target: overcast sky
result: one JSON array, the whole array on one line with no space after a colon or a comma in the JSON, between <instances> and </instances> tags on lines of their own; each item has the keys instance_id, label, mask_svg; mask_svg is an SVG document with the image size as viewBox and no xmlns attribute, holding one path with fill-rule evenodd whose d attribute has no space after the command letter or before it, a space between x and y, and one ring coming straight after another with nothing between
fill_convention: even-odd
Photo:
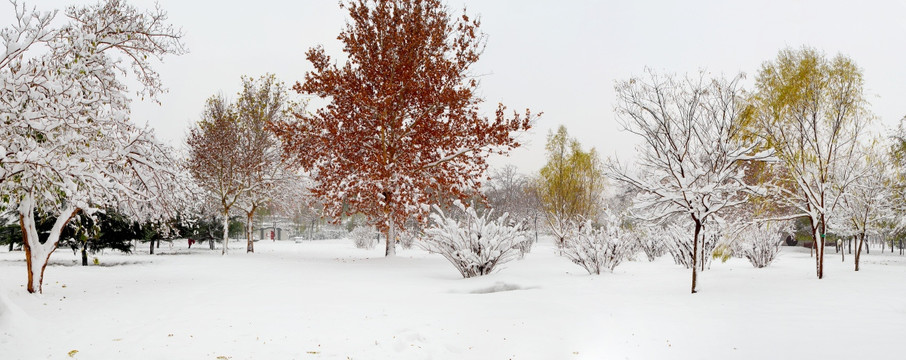
<instances>
[{"instance_id":1,"label":"overcast sky","mask_svg":"<svg viewBox=\"0 0 906 360\"><path fill-rule=\"evenodd\" d=\"M514 109L528 108L545 113L530 133L522 135L524 146L505 159L492 159L494 167L512 162L526 175L543 167L546 132L562 124L587 148L594 147L604 156L630 157L636 140L629 134L620 132L613 113L614 82L642 74L646 66L660 72L685 73L703 70L730 75L745 71L750 84L761 63L774 58L781 47L813 46L832 56L838 52L851 56L864 71L866 89L874 112L887 126L894 126L906 113L906 1L803 1L799 0L755 1L478 1L446 0L449 7L457 13L465 4L469 14L479 14L489 39L485 53L473 71L481 75L481 92L490 110L499 101ZM279 1L275 0L234 1L158 0L172 22L183 29L190 54L165 59L157 68L169 92L161 97L162 106L147 102L133 103L134 120L152 125L163 140L181 147L188 125L199 118L206 98L220 92L232 96L239 90L241 75L257 76L270 72L289 84L302 80L305 72L311 69L303 54L307 49L321 43L335 58L341 51L336 38L346 19L336 0ZM39 0L26 2L42 9L63 8L66 4L96 1ZM1 4L0 18L4 27L10 23L12 5ZM152 8L154 1L131 0L137 7Z\"/></svg>"}]
</instances>

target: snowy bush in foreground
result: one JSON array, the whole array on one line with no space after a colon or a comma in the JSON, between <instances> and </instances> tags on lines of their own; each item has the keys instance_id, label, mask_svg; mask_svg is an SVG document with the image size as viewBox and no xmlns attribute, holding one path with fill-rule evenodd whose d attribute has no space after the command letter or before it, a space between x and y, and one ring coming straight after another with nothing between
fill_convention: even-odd
<instances>
[{"instance_id":1,"label":"snowy bush in foreground","mask_svg":"<svg viewBox=\"0 0 906 360\"><path fill-rule=\"evenodd\" d=\"M352 239L356 247L362 249L373 249L378 242L378 234L376 230L369 226L357 226L350 232L348 236Z\"/></svg>"},{"instance_id":2,"label":"snowy bush in foreground","mask_svg":"<svg viewBox=\"0 0 906 360\"><path fill-rule=\"evenodd\" d=\"M425 230L426 238L421 243L425 250L442 255L457 268L463 277L467 278L489 274L497 266L520 257L522 243L530 240L526 233L517 226L509 226L507 213L495 219L491 218L493 212L491 211L480 217L473 208L466 208L460 201L454 204L465 214L461 220L447 215L439 207L434 206L435 212L431 214L431 225Z\"/></svg>"},{"instance_id":3,"label":"snowy bush in foreground","mask_svg":"<svg viewBox=\"0 0 906 360\"><path fill-rule=\"evenodd\" d=\"M755 268L762 268L770 265L780 251L785 232L789 229L787 225L779 224L762 223L764 224L753 225L748 227L739 234L739 238L733 249L734 254L748 259Z\"/></svg>"},{"instance_id":4,"label":"snowy bush in foreground","mask_svg":"<svg viewBox=\"0 0 906 360\"><path fill-rule=\"evenodd\" d=\"M666 251L670 253L677 265L682 265L688 269L693 268L693 233L688 226L672 224L662 229L661 234ZM698 258L699 269L705 270L710 268L713 252L721 238L718 232L706 227L704 230L703 241L699 244L703 245L698 249L700 256Z\"/></svg>"},{"instance_id":5,"label":"snowy bush in foreground","mask_svg":"<svg viewBox=\"0 0 906 360\"><path fill-rule=\"evenodd\" d=\"M566 237L562 250L563 254L573 262L585 268L589 274L600 274L602 269L606 269L612 272L615 267L633 255L635 251L635 240L630 233L621 229L616 216L606 214L607 220L604 226L595 230L590 222L586 222L573 236Z\"/></svg>"}]
</instances>

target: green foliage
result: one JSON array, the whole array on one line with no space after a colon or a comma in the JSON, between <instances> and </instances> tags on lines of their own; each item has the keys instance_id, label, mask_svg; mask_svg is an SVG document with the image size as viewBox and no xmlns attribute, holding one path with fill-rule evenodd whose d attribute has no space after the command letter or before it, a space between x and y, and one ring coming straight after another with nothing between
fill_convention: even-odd
<instances>
[{"instance_id":1,"label":"green foliage","mask_svg":"<svg viewBox=\"0 0 906 360\"><path fill-rule=\"evenodd\" d=\"M141 227L126 215L113 209L109 208L89 216L82 214L75 217L63 231L60 242L60 246L68 246L75 249L84 247L92 252L104 249L113 249L128 253L132 251L132 240L141 239Z\"/></svg>"},{"instance_id":2,"label":"green foliage","mask_svg":"<svg viewBox=\"0 0 906 360\"><path fill-rule=\"evenodd\" d=\"M534 184L534 189L546 214L563 219L574 219L581 218L594 220L600 212L600 197L604 187L604 177L601 162L595 150L583 151L579 142L575 139L569 137L564 126L560 126L556 133L549 133L546 146L548 162L540 171L539 175Z\"/></svg>"},{"instance_id":3,"label":"green foliage","mask_svg":"<svg viewBox=\"0 0 906 360\"><path fill-rule=\"evenodd\" d=\"M725 244L720 245L716 246L712 253L712 259L719 259L723 264L733 256L733 250L729 245Z\"/></svg>"}]
</instances>

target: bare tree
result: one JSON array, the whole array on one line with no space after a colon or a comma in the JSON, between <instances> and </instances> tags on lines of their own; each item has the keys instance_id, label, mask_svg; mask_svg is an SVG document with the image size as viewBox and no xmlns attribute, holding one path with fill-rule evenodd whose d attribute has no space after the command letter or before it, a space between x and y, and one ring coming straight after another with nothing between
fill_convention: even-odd
<instances>
[{"instance_id":1,"label":"bare tree","mask_svg":"<svg viewBox=\"0 0 906 360\"><path fill-rule=\"evenodd\" d=\"M769 154L755 152L757 144L740 140L741 127L739 119L744 108L739 85L742 75L729 79L708 79L703 72L696 77L675 78L671 76L659 76L650 71L647 78L633 78L616 85L619 120L626 130L642 138L643 144L637 147L638 156L634 171L613 162L608 163L609 171L614 178L639 189L641 193L636 199L634 215L644 220L661 224L685 221L691 222L693 263L706 254L701 254L705 226L709 226L718 213L747 202L746 193L753 191L753 187L744 182L744 161L766 159ZM692 293L697 292L698 266L692 266Z\"/></svg>"}]
</instances>

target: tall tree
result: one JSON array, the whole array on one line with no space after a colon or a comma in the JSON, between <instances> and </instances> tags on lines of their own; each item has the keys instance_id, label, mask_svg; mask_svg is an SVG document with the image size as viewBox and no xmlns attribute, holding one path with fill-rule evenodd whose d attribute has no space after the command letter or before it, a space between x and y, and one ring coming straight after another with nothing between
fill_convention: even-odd
<instances>
[{"instance_id":1,"label":"tall tree","mask_svg":"<svg viewBox=\"0 0 906 360\"><path fill-rule=\"evenodd\" d=\"M774 149L777 157L783 164L790 181L795 183L796 187L776 186L772 187L789 206L798 210L798 215L809 219L812 237L816 245L816 274L819 279L823 278L824 246L829 213L841 200L846 188L854 178L854 162L858 160L854 153L858 146L858 138L871 118L863 92L862 72L850 58L840 54L829 60L819 51L806 47L798 50L790 49L781 50L776 59L764 63L756 79L756 87L747 121L752 132Z\"/></svg>"},{"instance_id":2,"label":"tall tree","mask_svg":"<svg viewBox=\"0 0 906 360\"><path fill-rule=\"evenodd\" d=\"M500 169L491 171L484 193L487 199L488 204L496 213L501 214L506 213L510 214L510 218L516 221L525 221L534 218L539 211L539 206L537 202L537 198L531 188L530 179L526 176L518 173L516 167L512 165L507 165Z\"/></svg>"},{"instance_id":3,"label":"tall tree","mask_svg":"<svg viewBox=\"0 0 906 360\"><path fill-rule=\"evenodd\" d=\"M270 73L257 79L242 77L242 89L235 105L242 135L240 140L243 156L250 157L249 161L257 165L247 167L245 177L248 184L247 189L238 199L236 204L246 215L247 252L254 252L254 244L252 235L255 212L283 193L292 191L302 180L295 170L295 163L283 155L281 143L269 124L282 121L289 116L294 105L287 97L285 86Z\"/></svg>"},{"instance_id":4,"label":"tall tree","mask_svg":"<svg viewBox=\"0 0 906 360\"><path fill-rule=\"evenodd\" d=\"M601 163L595 150L584 151L576 139L570 138L565 127L561 125L555 133L549 133L546 146L548 161L540 171L534 185L534 190L540 202L548 227L558 239L558 245L563 245L566 236L574 227L589 221L595 221L602 204L602 194L605 180Z\"/></svg>"},{"instance_id":5,"label":"tall tree","mask_svg":"<svg viewBox=\"0 0 906 360\"><path fill-rule=\"evenodd\" d=\"M246 141L242 125L233 105L221 95L208 98L202 118L190 131L187 141L189 156L187 163L188 168L196 182L212 198L219 210L222 218L222 254L227 254L228 250L230 212L240 199L251 187L247 174L256 172L262 165L254 163L255 155L244 148Z\"/></svg>"},{"instance_id":6,"label":"tall tree","mask_svg":"<svg viewBox=\"0 0 906 360\"><path fill-rule=\"evenodd\" d=\"M890 171L888 169L889 159L886 153L880 150L877 142L873 142L857 154L862 158L855 163L855 178L842 196L842 201L838 210L831 217L830 224L839 229L840 232L853 236L857 239L854 261L854 270L859 272L861 253L867 235L880 235L885 225L895 220L893 189L891 185Z\"/></svg>"},{"instance_id":7,"label":"tall tree","mask_svg":"<svg viewBox=\"0 0 906 360\"><path fill-rule=\"evenodd\" d=\"M672 76L662 76L649 72L648 78L634 78L616 84L618 116L625 130L639 136L644 142L637 147L637 161L633 171L612 162L607 165L613 177L642 191L636 199L635 215L644 220L661 223L692 223L692 293L696 293L699 257L711 255L702 253L706 226L717 226L716 218L723 212L746 203L748 194L756 189L744 182L744 167L748 161L768 159L769 152L757 152L758 143L741 141L738 135L742 130L740 119L744 109L739 82L742 76L731 79L710 79L703 73L696 77L676 78Z\"/></svg>"},{"instance_id":8,"label":"tall tree","mask_svg":"<svg viewBox=\"0 0 906 360\"><path fill-rule=\"evenodd\" d=\"M327 215L337 219L343 214L363 213L387 235L386 256L395 255L396 230L411 218L424 221L430 197L442 194L464 199L480 187L479 179L487 168L486 158L489 153L504 153L520 145L512 133L530 128L531 113L506 117L504 105L500 104L493 119L480 115L479 107L482 100L476 94L478 80L469 76L469 67L480 59L487 37L479 31L480 21L465 15L452 17L440 0L352 0L341 4L349 13L347 25L337 38L343 43L347 61L340 67L319 47L310 49L306 55L315 70L306 74L305 81L294 86L296 91L329 99L330 103L312 114L298 113L295 120L276 123L288 153L299 158L299 164L317 176L313 194L322 200Z\"/></svg>"},{"instance_id":9,"label":"tall tree","mask_svg":"<svg viewBox=\"0 0 906 360\"><path fill-rule=\"evenodd\" d=\"M131 69L141 86L139 94L153 99L163 90L158 75L152 67L152 61L165 55L184 53L181 34L166 22L166 14L160 8L145 13L119 0L109 0L92 6L70 6L65 11L67 22L57 27L52 26L56 12L45 13L30 11L14 3L17 21L15 25L0 32L5 48L0 54L0 112L2 148L0 152L0 189L4 196L2 201L18 210L28 270L27 291L40 292L45 267L52 252L56 249L62 230L73 216L80 211L89 214L104 206L121 205L143 216L156 216L163 207L146 204L168 198L162 191L175 183L176 171L169 166L172 162L170 149L156 141L150 130L137 127L129 121L129 98L124 77ZM36 216L56 219L51 230L42 240L36 228Z\"/></svg>"}]
</instances>

